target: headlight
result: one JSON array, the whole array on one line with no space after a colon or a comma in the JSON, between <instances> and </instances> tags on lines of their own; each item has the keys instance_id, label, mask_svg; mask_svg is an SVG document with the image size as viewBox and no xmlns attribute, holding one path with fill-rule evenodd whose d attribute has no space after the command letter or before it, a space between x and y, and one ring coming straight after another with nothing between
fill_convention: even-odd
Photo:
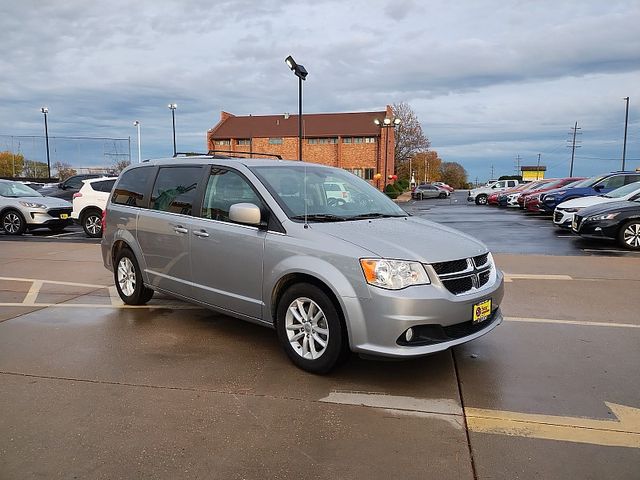
<instances>
[{"instance_id":1,"label":"headlight","mask_svg":"<svg viewBox=\"0 0 640 480\"><path fill-rule=\"evenodd\" d=\"M607 220L615 218L620 213L618 212L614 213L604 214L590 216L585 219L588 221L594 221Z\"/></svg>"},{"instance_id":2,"label":"headlight","mask_svg":"<svg viewBox=\"0 0 640 480\"><path fill-rule=\"evenodd\" d=\"M555 196L553 195L543 195L545 196L541 197L541 201L553 201L555 200Z\"/></svg>"},{"instance_id":3,"label":"headlight","mask_svg":"<svg viewBox=\"0 0 640 480\"><path fill-rule=\"evenodd\" d=\"M47 207L46 205L30 202L23 201L19 201L19 203L23 206L30 208L35 208L46 209Z\"/></svg>"},{"instance_id":4,"label":"headlight","mask_svg":"<svg viewBox=\"0 0 640 480\"><path fill-rule=\"evenodd\" d=\"M571 213L575 213L579 211L581 209L575 208L566 208L561 210L565 211L563 212Z\"/></svg>"},{"instance_id":5,"label":"headlight","mask_svg":"<svg viewBox=\"0 0 640 480\"><path fill-rule=\"evenodd\" d=\"M375 259L361 259L360 262L366 281L371 285L387 289L396 290L404 288L413 285L421 285L430 284L430 280L422 264L418 262L412 262L397 260Z\"/></svg>"}]
</instances>

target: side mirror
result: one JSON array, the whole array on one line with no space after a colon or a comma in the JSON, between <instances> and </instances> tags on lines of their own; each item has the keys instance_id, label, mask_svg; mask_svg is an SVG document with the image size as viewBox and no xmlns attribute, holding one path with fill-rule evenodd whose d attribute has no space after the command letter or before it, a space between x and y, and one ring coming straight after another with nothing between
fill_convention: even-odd
<instances>
[{"instance_id":1,"label":"side mirror","mask_svg":"<svg viewBox=\"0 0 640 480\"><path fill-rule=\"evenodd\" d=\"M63 182L59 182L61 183L58 183L58 188L63 189L65 188Z\"/></svg>"},{"instance_id":2,"label":"side mirror","mask_svg":"<svg viewBox=\"0 0 640 480\"><path fill-rule=\"evenodd\" d=\"M261 212L259 207L251 203L238 203L230 206L229 215L229 219L234 222L250 225L259 226L261 221Z\"/></svg>"},{"instance_id":3,"label":"side mirror","mask_svg":"<svg viewBox=\"0 0 640 480\"><path fill-rule=\"evenodd\" d=\"M602 184L594 186L594 190L598 192L599 192L605 187Z\"/></svg>"}]
</instances>

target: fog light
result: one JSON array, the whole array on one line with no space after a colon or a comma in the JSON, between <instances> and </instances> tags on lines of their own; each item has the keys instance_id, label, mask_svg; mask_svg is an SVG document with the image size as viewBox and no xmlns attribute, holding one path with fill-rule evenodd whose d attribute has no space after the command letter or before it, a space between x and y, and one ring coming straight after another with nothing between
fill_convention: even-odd
<instances>
[{"instance_id":1,"label":"fog light","mask_svg":"<svg viewBox=\"0 0 640 480\"><path fill-rule=\"evenodd\" d=\"M405 336L405 338L407 342L409 342L413 339L414 333L412 328L410 328L406 331Z\"/></svg>"}]
</instances>

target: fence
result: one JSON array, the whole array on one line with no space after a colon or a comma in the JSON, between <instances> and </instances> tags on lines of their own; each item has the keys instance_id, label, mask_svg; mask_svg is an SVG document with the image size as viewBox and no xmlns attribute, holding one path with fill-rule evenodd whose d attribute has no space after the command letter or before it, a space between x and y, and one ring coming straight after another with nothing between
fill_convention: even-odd
<instances>
[{"instance_id":1,"label":"fence","mask_svg":"<svg viewBox=\"0 0 640 480\"><path fill-rule=\"evenodd\" d=\"M126 138L49 136L49 153L52 176L56 174L54 165L59 162L67 165L80 173L106 172L114 169L115 165L131 161L131 138ZM24 157L24 172L31 172L36 169L30 167L46 165L47 157L46 140L44 136L10 135L0 135L0 152L10 152ZM24 173L19 165L9 160L4 169L4 175L18 177ZM22 170L16 172L16 168Z\"/></svg>"}]
</instances>

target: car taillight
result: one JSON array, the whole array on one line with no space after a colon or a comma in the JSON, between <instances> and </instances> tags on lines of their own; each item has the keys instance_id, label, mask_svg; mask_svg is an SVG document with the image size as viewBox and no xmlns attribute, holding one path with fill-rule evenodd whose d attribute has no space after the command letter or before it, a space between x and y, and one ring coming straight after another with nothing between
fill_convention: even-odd
<instances>
[{"instance_id":1,"label":"car taillight","mask_svg":"<svg viewBox=\"0 0 640 480\"><path fill-rule=\"evenodd\" d=\"M106 209L102 211L101 220L102 235L104 236L105 235L106 225Z\"/></svg>"},{"instance_id":2,"label":"car taillight","mask_svg":"<svg viewBox=\"0 0 640 480\"><path fill-rule=\"evenodd\" d=\"M76 198L78 198L83 196L82 193L78 192L74 193L73 196L74 200Z\"/></svg>"},{"instance_id":3,"label":"car taillight","mask_svg":"<svg viewBox=\"0 0 640 480\"><path fill-rule=\"evenodd\" d=\"M342 192L342 196L343 198L347 198L348 196L348 192Z\"/></svg>"}]
</instances>

